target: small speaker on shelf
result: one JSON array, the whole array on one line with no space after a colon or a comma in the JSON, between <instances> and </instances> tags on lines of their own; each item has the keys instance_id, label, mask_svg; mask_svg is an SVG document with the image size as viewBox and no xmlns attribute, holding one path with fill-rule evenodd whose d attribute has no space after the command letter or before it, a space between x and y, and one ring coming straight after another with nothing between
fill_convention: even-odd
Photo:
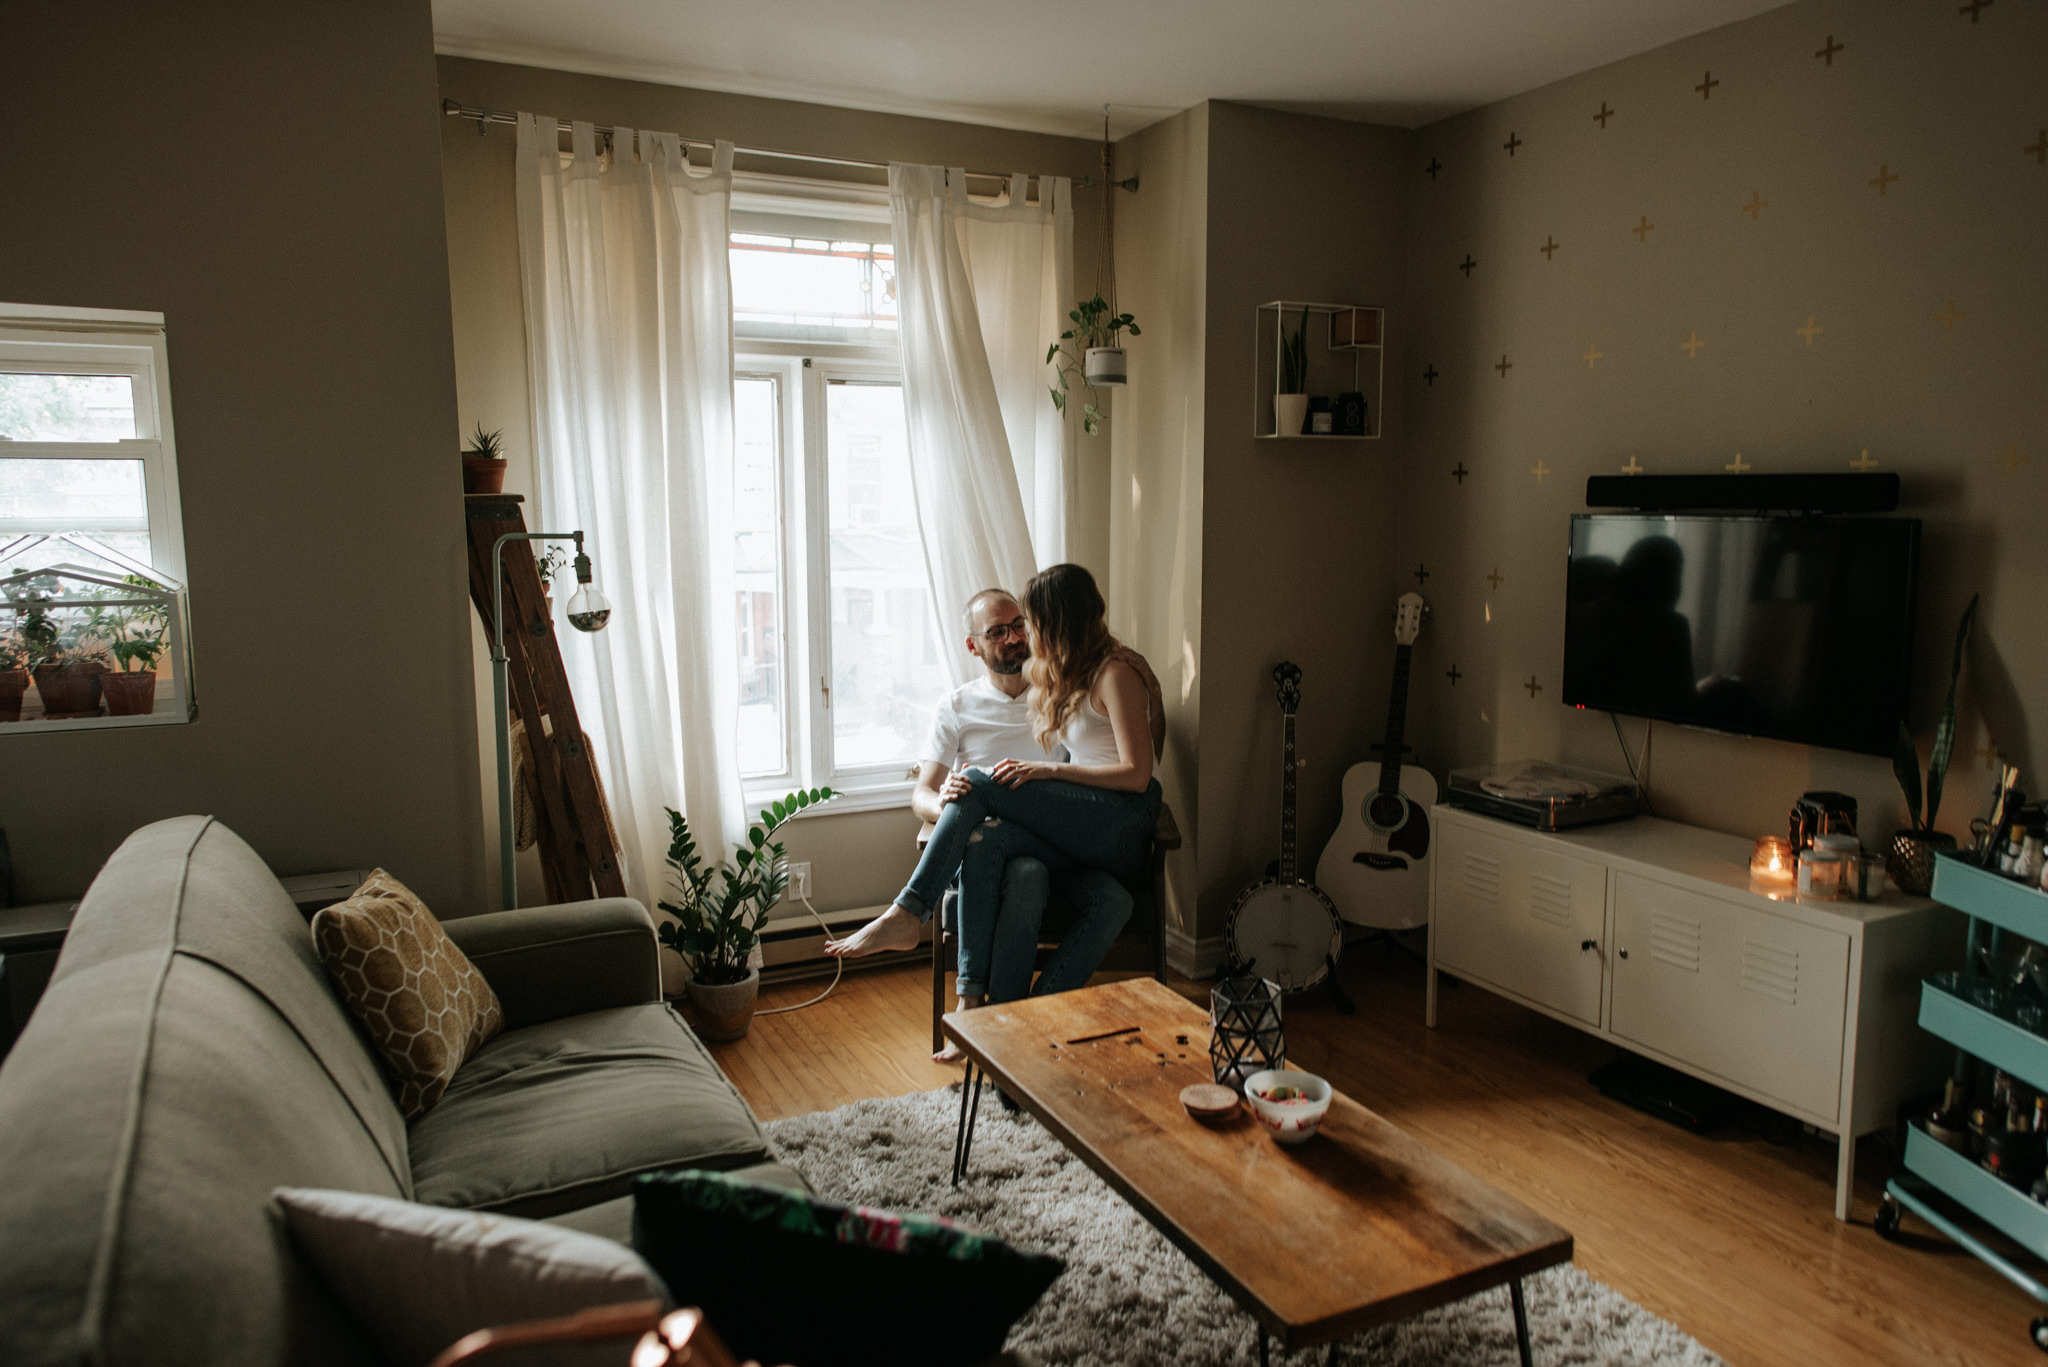
<instances>
[{"instance_id":1,"label":"small speaker on shelf","mask_svg":"<svg viewBox=\"0 0 2048 1367\"><path fill-rule=\"evenodd\" d=\"M1650 511L1765 511L1831 513L1877 513L1894 511L1899 507L1900 479L1896 473L1829 473L1817 474L1592 475L1587 481L1586 503L1589 508L1621 508Z\"/></svg>"}]
</instances>

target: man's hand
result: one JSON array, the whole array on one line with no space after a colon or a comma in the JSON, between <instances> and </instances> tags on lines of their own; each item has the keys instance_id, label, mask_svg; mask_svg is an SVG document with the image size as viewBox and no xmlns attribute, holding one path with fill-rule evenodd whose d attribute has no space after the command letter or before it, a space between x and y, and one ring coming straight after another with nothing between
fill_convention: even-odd
<instances>
[{"instance_id":1,"label":"man's hand","mask_svg":"<svg viewBox=\"0 0 2048 1367\"><path fill-rule=\"evenodd\" d=\"M1005 759L997 764L991 772L992 778L999 784L1013 788L1034 780L1058 778L1058 766L1052 763L1020 761L1013 759Z\"/></svg>"},{"instance_id":2,"label":"man's hand","mask_svg":"<svg viewBox=\"0 0 2048 1367\"><path fill-rule=\"evenodd\" d=\"M939 797L941 806L948 805L961 799L971 792L973 786L963 773L950 773L939 788Z\"/></svg>"}]
</instances>

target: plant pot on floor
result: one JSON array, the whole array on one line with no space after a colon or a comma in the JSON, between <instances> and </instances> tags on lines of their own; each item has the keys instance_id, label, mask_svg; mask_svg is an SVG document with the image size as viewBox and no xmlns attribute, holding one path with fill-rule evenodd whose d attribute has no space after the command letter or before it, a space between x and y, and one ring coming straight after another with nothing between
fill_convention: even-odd
<instances>
[{"instance_id":1,"label":"plant pot on floor","mask_svg":"<svg viewBox=\"0 0 2048 1367\"><path fill-rule=\"evenodd\" d=\"M0 671L0 722L18 722L20 718L24 696L31 677L28 671L21 669Z\"/></svg>"},{"instance_id":2,"label":"plant pot on floor","mask_svg":"<svg viewBox=\"0 0 2048 1367\"><path fill-rule=\"evenodd\" d=\"M755 1009L759 985L759 970L750 970L746 978L732 984L707 984L693 978L686 986L686 994L693 1011L696 1033L705 1040L723 1042L738 1040L747 1034Z\"/></svg>"},{"instance_id":3,"label":"plant pot on floor","mask_svg":"<svg viewBox=\"0 0 2048 1367\"><path fill-rule=\"evenodd\" d=\"M153 671L108 673L101 681L109 715L116 716L148 715L153 712L158 675Z\"/></svg>"},{"instance_id":4,"label":"plant pot on floor","mask_svg":"<svg viewBox=\"0 0 2048 1367\"><path fill-rule=\"evenodd\" d=\"M102 692L101 676L105 667L95 664L75 665L38 668L35 672L36 686L42 701L46 718L71 719L99 715Z\"/></svg>"},{"instance_id":5,"label":"plant pot on floor","mask_svg":"<svg viewBox=\"0 0 2048 1367\"><path fill-rule=\"evenodd\" d=\"M1887 874L1900 890L1911 896L1929 896L1934 878L1936 851L1956 848L1957 842L1953 836L1940 831L1901 831L1894 835L1886 860Z\"/></svg>"},{"instance_id":6,"label":"plant pot on floor","mask_svg":"<svg viewBox=\"0 0 2048 1367\"><path fill-rule=\"evenodd\" d=\"M1308 396L1304 394L1277 394L1274 399L1275 423L1275 435L1284 436L1298 435L1302 433L1308 406Z\"/></svg>"},{"instance_id":7,"label":"plant pot on floor","mask_svg":"<svg viewBox=\"0 0 2048 1367\"><path fill-rule=\"evenodd\" d=\"M475 457L465 454L462 458L463 477L465 494L494 494L502 492L506 463L502 458L488 457Z\"/></svg>"}]
</instances>

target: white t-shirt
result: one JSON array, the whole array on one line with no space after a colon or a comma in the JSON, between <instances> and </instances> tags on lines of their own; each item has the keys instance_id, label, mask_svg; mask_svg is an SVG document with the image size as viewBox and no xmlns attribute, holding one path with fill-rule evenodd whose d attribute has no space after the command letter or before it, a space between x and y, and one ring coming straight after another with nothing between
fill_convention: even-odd
<instances>
[{"instance_id":1,"label":"white t-shirt","mask_svg":"<svg viewBox=\"0 0 2048 1367\"><path fill-rule=\"evenodd\" d=\"M930 731L919 757L922 761L942 764L955 773L968 766L991 768L1003 758L1039 762L1065 759L1065 748L1056 746L1051 755L1040 748L1032 733L1028 694L1011 699L983 675L956 688L935 710Z\"/></svg>"}]
</instances>

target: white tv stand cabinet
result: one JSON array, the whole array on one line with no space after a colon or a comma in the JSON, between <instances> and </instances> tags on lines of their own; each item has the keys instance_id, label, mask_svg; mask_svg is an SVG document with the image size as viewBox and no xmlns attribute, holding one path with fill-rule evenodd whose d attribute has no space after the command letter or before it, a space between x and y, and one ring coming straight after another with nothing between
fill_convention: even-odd
<instances>
[{"instance_id":1,"label":"white tv stand cabinet","mask_svg":"<svg viewBox=\"0 0 2048 1367\"><path fill-rule=\"evenodd\" d=\"M1779 901L1750 889L1749 840L1646 816L1552 835L1439 804L1431 879L1426 1024L1437 1026L1437 971L1443 971L1840 1137L1835 1217L1849 1219L1855 1137L1892 1126L1901 1102L1937 1090L1954 1050L1916 1026L1921 976L1960 963L1965 921L1952 910L1890 890L1878 903Z\"/></svg>"}]
</instances>

